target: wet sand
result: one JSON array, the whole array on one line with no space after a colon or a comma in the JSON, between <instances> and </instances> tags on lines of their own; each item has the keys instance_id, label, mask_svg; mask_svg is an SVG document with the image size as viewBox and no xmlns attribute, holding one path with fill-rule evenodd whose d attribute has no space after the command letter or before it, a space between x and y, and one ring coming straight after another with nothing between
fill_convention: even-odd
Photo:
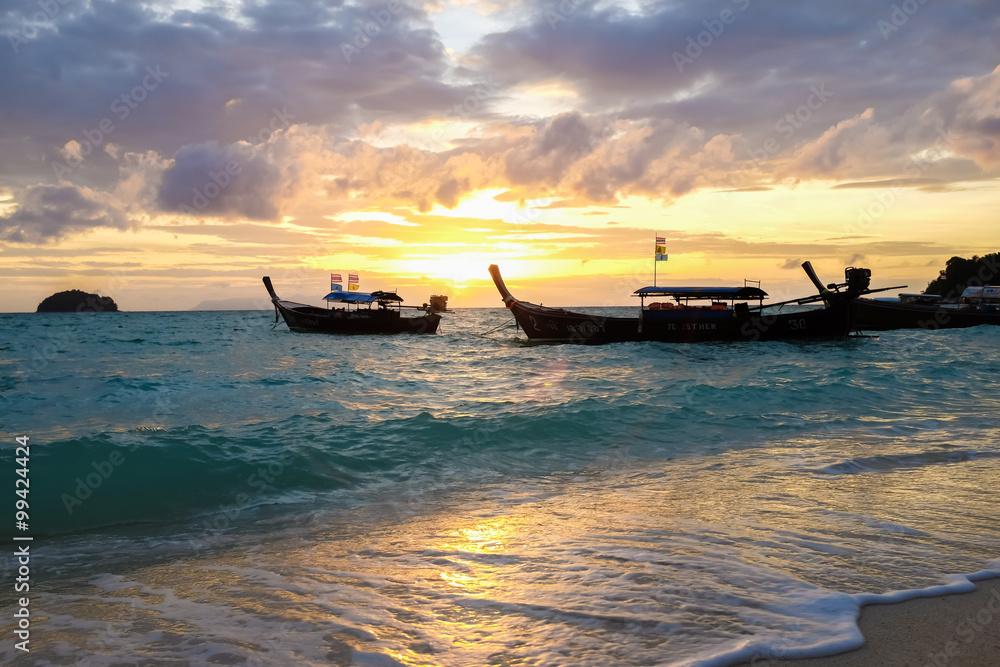
<instances>
[{"instance_id":1,"label":"wet sand","mask_svg":"<svg viewBox=\"0 0 1000 667\"><path fill-rule=\"evenodd\" d=\"M1000 667L1000 577L976 582L976 590L969 593L919 598L893 604L872 604L862 608L859 626L865 638L864 647L830 657L792 660L761 660L742 664L760 667L766 665L812 667Z\"/></svg>"}]
</instances>

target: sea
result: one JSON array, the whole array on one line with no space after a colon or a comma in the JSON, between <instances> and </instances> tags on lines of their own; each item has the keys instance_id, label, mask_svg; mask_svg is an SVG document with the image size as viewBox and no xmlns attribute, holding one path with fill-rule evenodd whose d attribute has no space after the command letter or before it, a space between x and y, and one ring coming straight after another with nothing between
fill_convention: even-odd
<instances>
[{"instance_id":1,"label":"sea","mask_svg":"<svg viewBox=\"0 0 1000 667\"><path fill-rule=\"evenodd\" d=\"M997 489L1000 484L1000 327L893 331L839 342L563 345L529 345L501 307L447 312L436 335L347 337L292 333L268 311L0 314L0 426L4 490L0 504L0 663L33 665L637 666L641 665L716 666L836 653L863 644L856 620L863 604L969 590L976 579L1000 575ZM599 308L596 314L625 314L628 309Z\"/></svg>"}]
</instances>

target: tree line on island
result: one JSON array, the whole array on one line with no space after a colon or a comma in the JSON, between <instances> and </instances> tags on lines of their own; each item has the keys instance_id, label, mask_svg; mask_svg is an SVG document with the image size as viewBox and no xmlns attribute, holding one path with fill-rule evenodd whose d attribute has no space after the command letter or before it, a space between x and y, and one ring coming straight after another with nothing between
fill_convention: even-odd
<instances>
[{"instance_id":1,"label":"tree line on island","mask_svg":"<svg viewBox=\"0 0 1000 667\"><path fill-rule=\"evenodd\" d=\"M988 254L980 257L975 255L970 259L955 256L947 261L945 269L940 272L939 277L931 281L926 288L925 293L938 295L947 300L957 300L966 288L972 286L981 286L1000 283L1000 252Z\"/></svg>"}]
</instances>

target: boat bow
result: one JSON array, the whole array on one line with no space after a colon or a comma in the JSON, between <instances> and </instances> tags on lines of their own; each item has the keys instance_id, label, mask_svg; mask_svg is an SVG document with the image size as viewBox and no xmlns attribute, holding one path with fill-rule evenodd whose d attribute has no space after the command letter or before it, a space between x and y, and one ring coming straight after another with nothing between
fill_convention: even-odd
<instances>
[{"instance_id":1,"label":"boat bow","mask_svg":"<svg viewBox=\"0 0 1000 667\"><path fill-rule=\"evenodd\" d=\"M506 286L500 273L498 266L494 264L489 266L489 272L500 294L505 305L508 309L511 308L512 304L517 302Z\"/></svg>"},{"instance_id":2,"label":"boat bow","mask_svg":"<svg viewBox=\"0 0 1000 667\"><path fill-rule=\"evenodd\" d=\"M268 293L272 301L273 302L278 300L278 298L273 287L271 280L268 275L263 277L263 282Z\"/></svg>"}]
</instances>

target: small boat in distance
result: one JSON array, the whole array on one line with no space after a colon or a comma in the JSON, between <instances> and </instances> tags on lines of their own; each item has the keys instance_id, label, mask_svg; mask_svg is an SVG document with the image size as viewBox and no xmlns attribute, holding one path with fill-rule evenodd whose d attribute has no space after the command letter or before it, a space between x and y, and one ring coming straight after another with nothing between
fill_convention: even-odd
<instances>
[{"instance_id":1,"label":"small boat in distance","mask_svg":"<svg viewBox=\"0 0 1000 667\"><path fill-rule=\"evenodd\" d=\"M276 294L269 277L265 275L263 282L275 307L275 323L280 315L291 331L303 333L358 334L397 334L401 333L430 334L436 333L441 318L439 314L430 311L430 307L402 306L403 299L394 292L377 291L369 293L334 291L323 298L330 303L342 304L341 308L324 308L280 299ZM424 311L423 315L411 317L402 317L401 308L411 308Z\"/></svg>"},{"instance_id":2,"label":"small boat in distance","mask_svg":"<svg viewBox=\"0 0 1000 667\"><path fill-rule=\"evenodd\" d=\"M690 342L807 339L838 339L846 337L853 329L851 302L860 295L882 290L869 290L870 269L849 267L845 271L845 283L823 286L809 262L802 265L820 294L764 306L762 301L768 295L758 287L645 287L633 292L641 301L638 317L604 317L537 305L516 299L507 288L496 265L490 265L489 271L505 304L530 340L534 342L589 344L632 341ZM764 308L794 304L816 303L824 302L824 307L794 312L764 312ZM646 306L645 299L659 297L673 301L654 301ZM710 305L691 305L692 301L707 301ZM759 302L751 307L750 300Z\"/></svg>"},{"instance_id":3,"label":"small boat in distance","mask_svg":"<svg viewBox=\"0 0 1000 667\"><path fill-rule=\"evenodd\" d=\"M447 307L448 296L442 295L431 295L429 301L429 312L450 312Z\"/></svg>"},{"instance_id":4,"label":"small boat in distance","mask_svg":"<svg viewBox=\"0 0 1000 667\"><path fill-rule=\"evenodd\" d=\"M938 329L943 328L966 328L985 324L1000 325L1000 286L974 286L965 288L958 301L950 301L936 294L914 294L900 293L898 299L857 299L853 305L858 327L865 330L888 330L904 328Z\"/></svg>"}]
</instances>

